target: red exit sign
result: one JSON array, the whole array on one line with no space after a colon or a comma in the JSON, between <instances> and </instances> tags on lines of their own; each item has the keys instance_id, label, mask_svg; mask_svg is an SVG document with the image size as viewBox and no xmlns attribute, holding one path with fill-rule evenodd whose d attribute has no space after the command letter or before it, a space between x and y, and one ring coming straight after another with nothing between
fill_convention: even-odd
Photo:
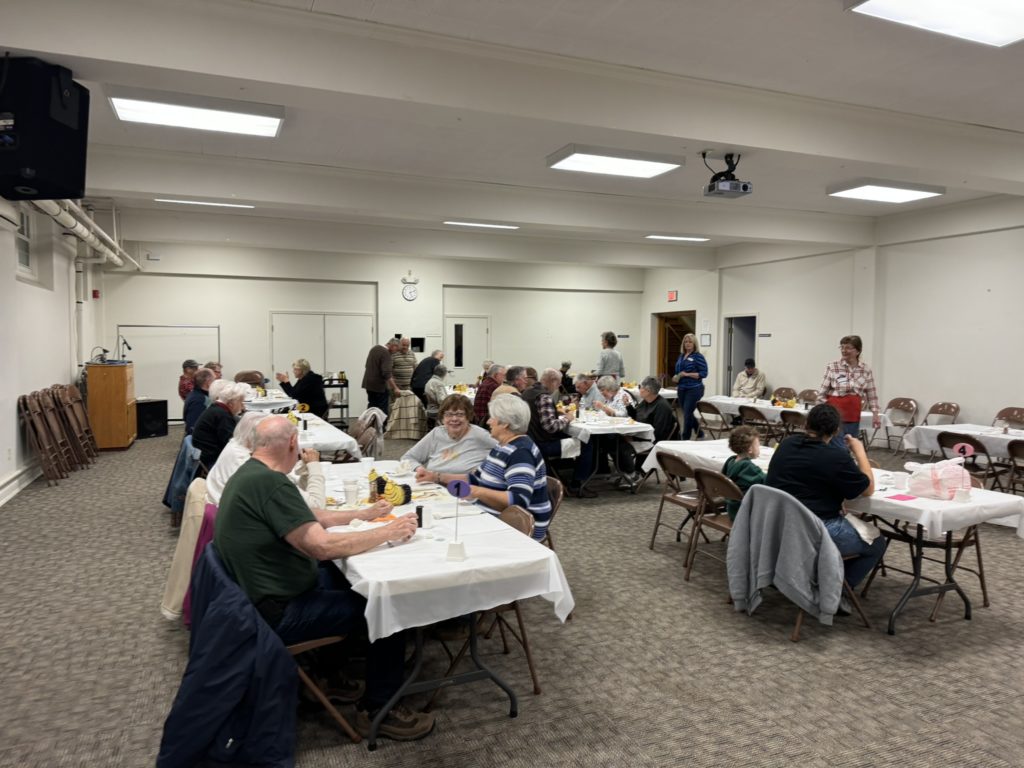
<instances>
[{"instance_id":1,"label":"red exit sign","mask_svg":"<svg viewBox=\"0 0 1024 768\"><path fill-rule=\"evenodd\" d=\"M667 292L667 298L668 302L678 302L678 290L672 290Z\"/></svg>"}]
</instances>

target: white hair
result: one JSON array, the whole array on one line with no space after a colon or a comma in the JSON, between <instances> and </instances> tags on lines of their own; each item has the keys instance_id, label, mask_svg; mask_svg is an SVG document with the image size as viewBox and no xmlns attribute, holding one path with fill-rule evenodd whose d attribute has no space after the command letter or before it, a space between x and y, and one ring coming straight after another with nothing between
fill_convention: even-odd
<instances>
[{"instance_id":1,"label":"white hair","mask_svg":"<svg viewBox=\"0 0 1024 768\"><path fill-rule=\"evenodd\" d=\"M598 390L602 392L616 392L620 389L619 384L615 377L608 375L600 377L597 381Z\"/></svg>"},{"instance_id":2,"label":"white hair","mask_svg":"<svg viewBox=\"0 0 1024 768\"><path fill-rule=\"evenodd\" d=\"M233 433L233 438L245 448L251 452L253 449L256 428L261 421L269 415L266 411L250 411L243 414L237 424Z\"/></svg>"},{"instance_id":3,"label":"white hair","mask_svg":"<svg viewBox=\"0 0 1024 768\"><path fill-rule=\"evenodd\" d=\"M237 400L243 400L251 394L252 388L248 383L228 381L222 379L218 381L225 382L224 386L219 388L216 397L211 390L211 397L219 402L228 403Z\"/></svg>"},{"instance_id":4,"label":"white hair","mask_svg":"<svg viewBox=\"0 0 1024 768\"><path fill-rule=\"evenodd\" d=\"M285 446L293 435L297 433L297 427L284 416L280 415L269 415L259 422L256 427L253 442L253 451L265 448L275 451Z\"/></svg>"},{"instance_id":5,"label":"white hair","mask_svg":"<svg viewBox=\"0 0 1024 768\"><path fill-rule=\"evenodd\" d=\"M513 433L521 435L526 433L529 426L531 416L529 406L519 395L507 394L492 398L488 404L489 414L500 423L506 424Z\"/></svg>"}]
</instances>

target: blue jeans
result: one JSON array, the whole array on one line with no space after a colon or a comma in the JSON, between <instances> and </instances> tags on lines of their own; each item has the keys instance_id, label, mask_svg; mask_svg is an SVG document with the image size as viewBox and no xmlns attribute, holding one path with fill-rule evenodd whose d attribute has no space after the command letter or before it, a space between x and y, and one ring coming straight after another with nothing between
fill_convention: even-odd
<instances>
[{"instance_id":1,"label":"blue jeans","mask_svg":"<svg viewBox=\"0 0 1024 768\"><path fill-rule=\"evenodd\" d=\"M832 439L831 444L841 448L846 449L846 444L844 438L847 434L855 438L859 437L861 430L860 422L843 422L840 429Z\"/></svg>"},{"instance_id":2,"label":"blue jeans","mask_svg":"<svg viewBox=\"0 0 1024 768\"><path fill-rule=\"evenodd\" d=\"M364 615L366 599L355 593L333 563L320 563L317 587L289 601L275 630L286 645L336 635L346 635L367 631ZM371 711L378 709L387 702L400 686L404 678L405 635L401 631L370 644L366 667L366 691L362 703ZM327 664L336 664L339 669L344 660L337 657L338 645L321 648L321 656Z\"/></svg>"},{"instance_id":3,"label":"blue jeans","mask_svg":"<svg viewBox=\"0 0 1024 768\"><path fill-rule=\"evenodd\" d=\"M678 398L684 417L682 440L691 440L691 434L696 430L698 438L702 438L703 434L700 430L699 421L695 414L696 403L703 398L705 389L703 383L695 387L678 389Z\"/></svg>"},{"instance_id":4,"label":"blue jeans","mask_svg":"<svg viewBox=\"0 0 1024 768\"><path fill-rule=\"evenodd\" d=\"M855 528L843 516L823 521L827 531L843 556L854 554L861 556L844 561L845 577L851 588L855 587L868 575L885 552L887 541L884 536L879 536L872 544L868 544L861 539Z\"/></svg>"},{"instance_id":5,"label":"blue jeans","mask_svg":"<svg viewBox=\"0 0 1024 768\"><path fill-rule=\"evenodd\" d=\"M593 459L594 451L593 444L596 439L596 435L588 443L581 443L581 454L574 459L573 468L572 484L577 487L588 479L593 472ZM548 458L559 458L561 454L561 442L557 440L536 443L542 455Z\"/></svg>"}]
</instances>

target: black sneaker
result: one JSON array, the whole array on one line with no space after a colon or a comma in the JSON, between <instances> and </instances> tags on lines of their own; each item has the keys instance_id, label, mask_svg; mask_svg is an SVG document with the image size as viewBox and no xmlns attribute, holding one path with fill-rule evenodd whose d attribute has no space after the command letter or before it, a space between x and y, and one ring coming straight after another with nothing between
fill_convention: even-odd
<instances>
[{"instance_id":1,"label":"black sneaker","mask_svg":"<svg viewBox=\"0 0 1024 768\"><path fill-rule=\"evenodd\" d=\"M434 713L414 712L403 706L396 706L387 715L382 722L378 730L378 737L385 737L400 741L411 741L421 739L431 733L435 724ZM376 714L361 708L357 710L355 728L364 738L368 738L372 721Z\"/></svg>"},{"instance_id":2,"label":"black sneaker","mask_svg":"<svg viewBox=\"0 0 1024 768\"><path fill-rule=\"evenodd\" d=\"M365 685L362 681L343 679L330 681L324 691L328 699L335 703L340 703L349 704L357 702L365 692Z\"/></svg>"}]
</instances>

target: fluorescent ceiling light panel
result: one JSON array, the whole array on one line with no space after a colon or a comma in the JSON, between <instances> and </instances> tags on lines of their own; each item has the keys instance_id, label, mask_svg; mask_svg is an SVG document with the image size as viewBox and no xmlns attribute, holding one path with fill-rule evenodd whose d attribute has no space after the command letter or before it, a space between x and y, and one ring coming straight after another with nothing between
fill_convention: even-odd
<instances>
[{"instance_id":1,"label":"fluorescent ceiling light panel","mask_svg":"<svg viewBox=\"0 0 1024 768\"><path fill-rule=\"evenodd\" d=\"M118 97L112 97L110 101L118 118L123 121L264 137L277 137L283 119L279 116L255 114L162 102Z\"/></svg>"},{"instance_id":2,"label":"fluorescent ceiling light panel","mask_svg":"<svg viewBox=\"0 0 1024 768\"><path fill-rule=\"evenodd\" d=\"M517 230L521 227L515 225L499 224L474 222L449 220L442 223L452 226L484 228L506 230Z\"/></svg>"},{"instance_id":3,"label":"fluorescent ceiling light panel","mask_svg":"<svg viewBox=\"0 0 1024 768\"><path fill-rule=\"evenodd\" d=\"M256 206L246 204L239 204L201 201L174 199L164 199L156 198L155 202L169 203L190 205L233 208L252 209Z\"/></svg>"},{"instance_id":4,"label":"fluorescent ceiling light panel","mask_svg":"<svg viewBox=\"0 0 1024 768\"><path fill-rule=\"evenodd\" d=\"M860 13L950 36L998 47L1006 46L1024 38L1024 4L1019 0L847 0L847 9Z\"/></svg>"},{"instance_id":5,"label":"fluorescent ceiling light panel","mask_svg":"<svg viewBox=\"0 0 1024 768\"><path fill-rule=\"evenodd\" d=\"M944 195L946 191L943 187L864 179L856 181L833 186L828 188L827 192L829 196L898 204Z\"/></svg>"},{"instance_id":6,"label":"fluorescent ceiling light panel","mask_svg":"<svg viewBox=\"0 0 1024 768\"><path fill-rule=\"evenodd\" d=\"M655 240L672 241L699 242L705 242L709 241L709 238L703 237L681 236L659 235L646 235L645 239Z\"/></svg>"},{"instance_id":7,"label":"fluorescent ceiling light panel","mask_svg":"<svg viewBox=\"0 0 1024 768\"><path fill-rule=\"evenodd\" d=\"M684 163L684 158L674 158L650 153L592 147L570 144L549 156L546 160L548 166L553 169L637 178L652 178L681 167Z\"/></svg>"}]
</instances>

